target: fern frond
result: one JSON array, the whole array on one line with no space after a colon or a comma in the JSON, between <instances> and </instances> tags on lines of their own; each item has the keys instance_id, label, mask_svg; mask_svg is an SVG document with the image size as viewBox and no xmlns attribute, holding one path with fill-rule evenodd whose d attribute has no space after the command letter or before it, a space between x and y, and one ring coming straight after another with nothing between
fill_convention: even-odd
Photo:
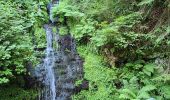
<instances>
[{"instance_id":1,"label":"fern frond","mask_svg":"<svg viewBox=\"0 0 170 100\"><path fill-rule=\"evenodd\" d=\"M147 85L143 87L139 92L139 93L152 91L153 90L157 88L153 85Z\"/></svg>"},{"instance_id":2,"label":"fern frond","mask_svg":"<svg viewBox=\"0 0 170 100\"><path fill-rule=\"evenodd\" d=\"M161 90L161 94L167 99L170 99L170 85L166 85L166 86L161 87L160 92Z\"/></svg>"},{"instance_id":3,"label":"fern frond","mask_svg":"<svg viewBox=\"0 0 170 100\"><path fill-rule=\"evenodd\" d=\"M154 71L154 69L155 65L151 63L146 65L145 65L143 69L143 72L149 76L151 76L151 73L155 72Z\"/></svg>"},{"instance_id":4,"label":"fern frond","mask_svg":"<svg viewBox=\"0 0 170 100\"><path fill-rule=\"evenodd\" d=\"M137 5L139 6L151 4L156 0L143 0Z\"/></svg>"},{"instance_id":5,"label":"fern frond","mask_svg":"<svg viewBox=\"0 0 170 100\"><path fill-rule=\"evenodd\" d=\"M131 99L129 100L134 99L132 97L127 94L120 94L119 98L122 99Z\"/></svg>"},{"instance_id":6,"label":"fern frond","mask_svg":"<svg viewBox=\"0 0 170 100\"><path fill-rule=\"evenodd\" d=\"M149 98L150 97L149 93L145 92L140 92L142 93L139 93L137 98L141 99L145 98Z\"/></svg>"},{"instance_id":7,"label":"fern frond","mask_svg":"<svg viewBox=\"0 0 170 100\"><path fill-rule=\"evenodd\" d=\"M158 82L162 82L161 81L165 82L170 81L170 74L162 74L162 75L157 77L151 80Z\"/></svg>"},{"instance_id":8,"label":"fern frond","mask_svg":"<svg viewBox=\"0 0 170 100\"><path fill-rule=\"evenodd\" d=\"M127 89L123 89L121 92L123 93L119 96L122 98L124 97L122 96L127 96L127 98L132 99L134 99L138 96L132 91L134 90Z\"/></svg>"}]
</instances>

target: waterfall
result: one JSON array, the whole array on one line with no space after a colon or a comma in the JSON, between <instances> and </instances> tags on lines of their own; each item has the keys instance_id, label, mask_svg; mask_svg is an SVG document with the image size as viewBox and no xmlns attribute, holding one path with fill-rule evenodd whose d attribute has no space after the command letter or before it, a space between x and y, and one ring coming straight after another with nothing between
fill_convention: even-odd
<instances>
[{"instance_id":1,"label":"waterfall","mask_svg":"<svg viewBox=\"0 0 170 100\"><path fill-rule=\"evenodd\" d=\"M47 45L45 55L45 57L42 63L39 64L35 69L34 74L33 76L40 82L39 86L40 88L39 93L38 100L69 100L71 99L71 95L75 92L76 88L75 84L76 80L82 79L83 77L83 62L80 57L76 50L76 44L74 38L69 34L68 34L61 36L59 33L59 29L56 23L58 21L54 20L51 20L51 14L52 13L49 13L50 18L50 22L51 23L43 25L46 32L46 37ZM51 6L54 2L52 3L48 3L51 4L47 6L47 8ZM57 1L57 3L54 4L58 4L58 1L59 0L55 0ZM50 8L49 8L48 11L52 9ZM58 19L56 18L52 18L53 19ZM56 29L55 33L54 30L54 29Z\"/></svg>"},{"instance_id":2,"label":"waterfall","mask_svg":"<svg viewBox=\"0 0 170 100\"><path fill-rule=\"evenodd\" d=\"M48 25L45 26L47 41L46 56L44 60L44 63L45 69L47 73L46 72L45 82L48 87L49 85L49 94L46 93L45 100L55 100L56 96L56 89L55 84L54 69L53 71L54 65L54 58L55 60L54 55L54 51L52 46L53 40L52 27L51 27Z\"/></svg>"}]
</instances>

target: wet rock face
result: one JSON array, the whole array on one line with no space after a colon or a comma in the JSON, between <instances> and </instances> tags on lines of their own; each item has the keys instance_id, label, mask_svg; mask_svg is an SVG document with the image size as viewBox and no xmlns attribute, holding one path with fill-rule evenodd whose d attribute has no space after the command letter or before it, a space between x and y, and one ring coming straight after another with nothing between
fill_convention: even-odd
<instances>
[{"instance_id":1,"label":"wet rock face","mask_svg":"<svg viewBox=\"0 0 170 100\"><path fill-rule=\"evenodd\" d=\"M44 27L46 34L47 45L46 50L46 55L43 60L32 72L32 76L37 80L39 87L41 87L40 93L38 99L41 100L69 100L71 99L71 95L79 88L75 86L75 81L83 78L83 62L78 54L76 50L76 44L72 36L68 34L69 35L60 36L58 32L59 29L56 27L57 19L59 18L53 18L51 11L51 8L57 5L53 5L59 3L59 0L52 0L47 6L47 13L49 14L50 22L49 24L45 24ZM57 33L54 33L52 29L57 28ZM65 18L64 25L68 25L66 23L66 18ZM85 87L85 85L83 85L79 87L80 91L81 87Z\"/></svg>"},{"instance_id":2,"label":"wet rock face","mask_svg":"<svg viewBox=\"0 0 170 100\"><path fill-rule=\"evenodd\" d=\"M69 35L66 35L62 36L62 37L59 42L59 43L61 46L61 51L66 51L67 50L71 51L72 47L73 45L74 47L74 43L73 42L75 41L71 41L74 39ZM72 43L73 43L73 44L72 45Z\"/></svg>"},{"instance_id":3,"label":"wet rock face","mask_svg":"<svg viewBox=\"0 0 170 100\"><path fill-rule=\"evenodd\" d=\"M70 35L64 35L66 36L62 36L60 40L60 48L58 53L56 53L56 59L54 69L55 75L59 77L56 77L57 82L56 83L56 91L58 98L57 96L57 100L69 100L72 93L73 95L75 88L75 81L83 78L83 63L76 51L77 50L72 50L75 49L75 43Z\"/></svg>"},{"instance_id":4,"label":"wet rock face","mask_svg":"<svg viewBox=\"0 0 170 100\"><path fill-rule=\"evenodd\" d=\"M41 88L39 99L42 100L70 100L73 93L75 93L76 88L78 88L75 85L75 81L83 78L83 62L78 54L76 50L76 47L74 39L69 35L60 36L58 33L53 33L51 28L55 26L48 24L50 25L45 25L45 29L47 34L47 41L46 56L43 62L44 63L39 64L34 70L32 74L41 84L42 90ZM59 44L58 48L55 51L52 43L57 41L55 41L56 37L59 41L58 40L56 44ZM79 92L81 88L79 86Z\"/></svg>"},{"instance_id":5,"label":"wet rock face","mask_svg":"<svg viewBox=\"0 0 170 100\"><path fill-rule=\"evenodd\" d=\"M82 70L82 61L80 60L73 60L71 59L75 57L76 56L71 54L73 53L63 53L62 58L63 59L59 62L56 62L54 68L55 75L59 77L56 77L57 83L56 81L56 86L57 100L69 100L71 95L72 94L74 93L75 85L74 85L76 80L81 79L83 77Z\"/></svg>"}]
</instances>

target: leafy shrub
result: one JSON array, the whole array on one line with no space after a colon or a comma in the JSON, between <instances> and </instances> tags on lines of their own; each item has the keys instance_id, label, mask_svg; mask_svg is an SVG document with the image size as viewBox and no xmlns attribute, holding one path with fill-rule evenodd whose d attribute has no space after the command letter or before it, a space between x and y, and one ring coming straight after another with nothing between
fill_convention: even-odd
<instances>
[{"instance_id":1,"label":"leafy shrub","mask_svg":"<svg viewBox=\"0 0 170 100\"><path fill-rule=\"evenodd\" d=\"M24 89L20 87L13 85L6 87L0 87L0 96L1 96L0 100L32 100L36 99L37 95L37 92L35 90L31 89Z\"/></svg>"},{"instance_id":2,"label":"leafy shrub","mask_svg":"<svg viewBox=\"0 0 170 100\"><path fill-rule=\"evenodd\" d=\"M37 2L36 0L29 0L24 1L20 0L16 0L12 1L11 0L7 1L0 1L0 7L1 5L0 12L0 16L1 14L0 21L1 19L0 28L0 34L1 32L0 41L0 84L5 83L18 76L16 75L22 74L26 72L25 66L26 62L30 61L35 64L36 58L34 54L34 45L37 45L37 47L44 47L45 45L45 34L42 28L41 29L43 23L47 21L46 5L47 1L45 1L41 2L41 1Z\"/></svg>"}]
</instances>

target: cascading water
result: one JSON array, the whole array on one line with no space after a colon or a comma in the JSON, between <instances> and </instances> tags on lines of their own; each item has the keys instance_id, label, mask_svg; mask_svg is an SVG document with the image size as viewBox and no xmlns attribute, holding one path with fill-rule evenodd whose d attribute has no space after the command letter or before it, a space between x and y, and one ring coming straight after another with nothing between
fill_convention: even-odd
<instances>
[{"instance_id":1,"label":"cascading water","mask_svg":"<svg viewBox=\"0 0 170 100\"><path fill-rule=\"evenodd\" d=\"M45 95L45 100L55 100L56 96L55 80L53 66L54 68L54 58L55 60L54 55L54 51L52 46L53 40L53 35L51 27L49 25L45 25L46 34L47 40L46 57L44 60L44 65L46 72L45 83L49 88L49 95L47 92Z\"/></svg>"},{"instance_id":2,"label":"cascading water","mask_svg":"<svg viewBox=\"0 0 170 100\"><path fill-rule=\"evenodd\" d=\"M74 86L76 80L82 79L83 75L83 63L76 50L76 44L74 40L71 36L70 34L69 34L62 36L59 35L59 29L55 26L58 26L52 22L54 22L54 19L51 23L44 25L44 29L46 30L46 34L47 44L46 51L46 55L43 61L43 63L39 64L35 69L33 76L37 78L40 82L41 85L40 94L38 98L40 100L70 100L71 98L71 96L74 92L76 88L75 85ZM56 29L56 30L54 33L53 30ZM58 0L56 0L57 2L58 4ZM51 21L51 16L50 19Z\"/></svg>"}]
</instances>

